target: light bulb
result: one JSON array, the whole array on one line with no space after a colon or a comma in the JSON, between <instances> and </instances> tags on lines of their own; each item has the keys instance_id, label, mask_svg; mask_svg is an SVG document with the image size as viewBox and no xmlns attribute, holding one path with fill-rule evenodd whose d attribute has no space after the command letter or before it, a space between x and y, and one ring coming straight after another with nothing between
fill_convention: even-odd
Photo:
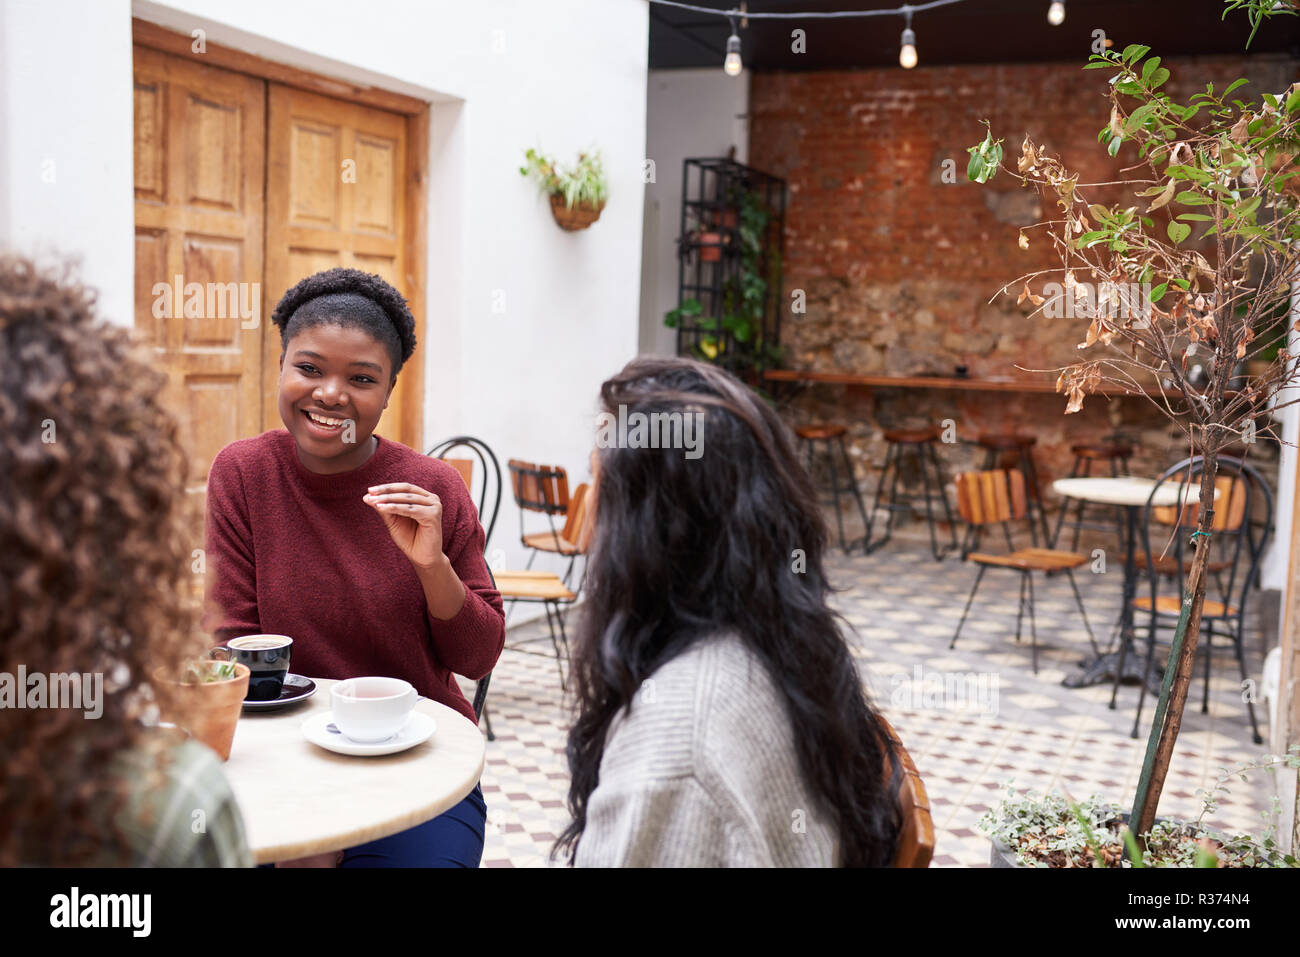
<instances>
[{"instance_id":1,"label":"light bulb","mask_svg":"<svg viewBox=\"0 0 1300 957\"><path fill-rule=\"evenodd\" d=\"M738 76L742 71L743 67L740 52L740 38L734 33L728 38L724 63L724 72L730 76Z\"/></svg>"},{"instance_id":2,"label":"light bulb","mask_svg":"<svg viewBox=\"0 0 1300 957\"><path fill-rule=\"evenodd\" d=\"M899 60L900 66L906 69L911 69L915 67L918 61L914 31L909 27L902 32Z\"/></svg>"},{"instance_id":3,"label":"light bulb","mask_svg":"<svg viewBox=\"0 0 1300 957\"><path fill-rule=\"evenodd\" d=\"M1066 15L1065 3L1064 0L1052 0L1047 16L1048 22L1053 25L1058 26L1064 22Z\"/></svg>"}]
</instances>

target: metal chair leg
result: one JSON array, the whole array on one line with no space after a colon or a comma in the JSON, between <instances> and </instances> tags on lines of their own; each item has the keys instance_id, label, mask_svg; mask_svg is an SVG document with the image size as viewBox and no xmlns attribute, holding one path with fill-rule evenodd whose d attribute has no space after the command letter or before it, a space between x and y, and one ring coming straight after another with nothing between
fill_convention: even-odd
<instances>
[{"instance_id":1,"label":"metal chair leg","mask_svg":"<svg viewBox=\"0 0 1300 957\"><path fill-rule=\"evenodd\" d=\"M1157 617L1153 611L1150 621L1146 656L1139 693L1134 725L1130 735L1131 738L1137 738L1141 719L1141 715L1148 683L1151 677L1156 645L1157 623ZM1116 687L1118 687L1119 678L1122 674L1122 666L1124 643L1121 647L1121 666L1116 678Z\"/></svg>"},{"instance_id":2,"label":"metal chair leg","mask_svg":"<svg viewBox=\"0 0 1300 957\"><path fill-rule=\"evenodd\" d=\"M840 491L835 460L831 440L827 439L826 444L827 459L830 473L832 498L836 519L841 549L847 552L844 534L842 513L839 503L839 495Z\"/></svg>"},{"instance_id":3,"label":"metal chair leg","mask_svg":"<svg viewBox=\"0 0 1300 957\"><path fill-rule=\"evenodd\" d=\"M1214 635L1213 621L1207 621L1206 626L1206 640L1204 648L1205 654L1205 669L1203 685L1203 698L1201 712L1208 713L1209 688L1211 675L1212 643Z\"/></svg>"},{"instance_id":4,"label":"metal chair leg","mask_svg":"<svg viewBox=\"0 0 1300 957\"><path fill-rule=\"evenodd\" d=\"M869 523L865 509L852 466L843 437L838 437L839 446L849 480L849 489L855 500L864 526L864 535L869 533Z\"/></svg>"},{"instance_id":5,"label":"metal chair leg","mask_svg":"<svg viewBox=\"0 0 1300 957\"><path fill-rule=\"evenodd\" d=\"M880 506L891 462L894 457L895 445L892 443L887 444L885 459L882 468L873 500L873 505L869 515L866 538L864 542L864 553L868 553L888 541L888 532L889 526L887 521L885 538L873 546L872 539L875 518Z\"/></svg>"},{"instance_id":6,"label":"metal chair leg","mask_svg":"<svg viewBox=\"0 0 1300 957\"><path fill-rule=\"evenodd\" d=\"M954 647L963 627L974 598L984 574L988 566L984 565L980 565L974 585L971 591L964 609L956 631L950 643L950 650Z\"/></svg>"},{"instance_id":7,"label":"metal chair leg","mask_svg":"<svg viewBox=\"0 0 1300 957\"><path fill-rule=\"evenodd\" d=\"M944 551L957 550L958 542L955 522L946 492L946 486L943 480L943 474L937 454L933 443L928 443L926 447L935 469L936 481L939 487L939 496L950 531L950 545L945 547Z\"/></svg>"},{"instance_id":8,"label":"metal chair leg","mask_svg":"<svg viewBox=\"0 0 1300 957\"><path fill-rule=\"evenodd\" d=\"M1018 612L1017 616L1015 640L1018 645L1021 641L1022 633L1022 623L1025 610L1025 582L1027 577L1026 573L1022 572L1018 602Z\"/></svg>"},{"instance_id":9,"label":"metal chair leg","mask_svg":"<svg viewBox=\"0 0 1300 957\"><path fill-rule=\"evenodd\" d=\"M1090 625L1077 583L1074 577L1072 569L1066 569L1066 574L1069 581L1086 628L1091 646L1095 655L1100 656L1101 652Z\"/></svg>"},{"instance_id":10,"label":"metal chair leg","mask_svg":"<svg viewBox=\"0 0 1300 957\"><path fill-rule=\"evenodd\" d=\"M1033 577L1032 572L1025 572L1025 579L1028 585L1028 606L1031 629L1031 642L1033 669L1034 673L1038 674L1038 646L1036 632L1036 619L1034 598Z\"/></svg>"}]
</instances>

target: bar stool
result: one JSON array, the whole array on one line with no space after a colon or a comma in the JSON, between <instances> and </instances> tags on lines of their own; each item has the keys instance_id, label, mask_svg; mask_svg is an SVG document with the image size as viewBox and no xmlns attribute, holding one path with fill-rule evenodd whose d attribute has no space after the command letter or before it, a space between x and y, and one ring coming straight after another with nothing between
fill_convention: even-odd
<instances>
[{"instance_id":1,"label":"bar stool","mask_svg":"<svg viewBox=\"0 0 1300 957\"><path fill-rule=\"evenodd\" d=\"M1016 468L1023 474L1028 492L1028 517L1032 545L1038 547L1038 529L1042 529L1044 546L1049 540L1046 519L1031 449L1037 444L1037 437L1008 433L981 433L975 443L986 451L983 471L997 470L1001 456L1007 453L1013 453L1017 456ZM969 550L963 546L963 558Z\"/></svg>"},{"instance_id":2,"label":"bar stool","mask_svg":"<svg viewBox=\"0 0 1300 957\"><path fill-rule=\"evenodd\" d=\"M1130 473L1129 460L1134 450L1132 444L1104 441L1096 443L1081 443L1070 446L1075 458L1069 477L1091 477L1094 463L1108 463L1111 478ZM1070 499L1066 498L1062 503L1055 530L1051 538L1051 546L1056 547L1063 525L1073 528L1071 551L1077 550L1080 530L1085 528L1109 532L1110 526L1084 520L1086 502L1078 500L1074 520L1065 518L1070 507ZM1125 538L1123 508L1116 508L1116 529L1121 543Z\"/></svg>"},{"instance_id":3,"label":"bar stool","mask_svg":"<svg viewBox=\"0 0 1300 957\"><path fill-rule=\"evenodd\" d=\"M903 456L909 454L915 456L920 468L923 483L932 554L937 561L942 559L946 552L958 547L955 524L944 486L941 467L934 447L940 436L940 429L936 426L919 429L897 429L884 431L887 449L871 512L873 523L876 510L883 507L889 511L883 538L872 542L873 525L869 522L864 549L868 554L888 542L891 536L894 511L911 511L910 505L917 497L915 493L900 500L897 489ZM933 470L934 490L942 504L951 535L951 544L940 548L937 539L932 499L930 466ZM891 465L893 469L888 501L881 503Z\"/></svg>"},{"instance_id":4,"label":"bar stool","mask_svg":"<svg viewBox=\"0 0 1300 957\"><path fill-rule=\"evenodd\" d=\"M847 553L850 549L845 540L840 502L840 493L850 493L856 502L863 521L863 527L869 531L869 524L844 441L847 430L842 424L814 424L796 427L795 431L801 448L806 447L809 473L814 474L816 443L825 441L826 461L829 466L831 482L831 492L838 527L840 547ZM841 485L837 472L835 448L837 442L846 475L845 483Z\"/></svg>"}]
</instances>

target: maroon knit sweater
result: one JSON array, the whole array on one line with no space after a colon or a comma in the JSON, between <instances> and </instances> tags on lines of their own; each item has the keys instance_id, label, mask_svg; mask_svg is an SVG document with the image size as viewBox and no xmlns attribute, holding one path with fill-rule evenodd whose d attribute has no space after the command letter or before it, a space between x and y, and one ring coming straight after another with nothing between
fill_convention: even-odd
<instances>
[{"instance_id":1,"label":"maroon knit sweater","mask_svg":"<svg viewBox=\"0 0 1300 957\"><path fill-rule=\"evenodd\" d=\"M481 679L494 667L505 643L501 594L494 588L484 558L484 533L466 486L456 469L381 437L369 461L355 470L328 476L311 472L299 462L293 437L282 428L229 444L216 457L209 472L207 501L208 627L220 641L255 633L284 634L294 639L290 669L295 674L333 679L370 675L405 678L422 694L476 720L473 711L452 674ZM452 620L433 619L413 566L392 540L381 516L362 500L371 485L408 481L438 495L443 505L443 550L466 589L465 604Z\"/></svg>"}]
</instances>

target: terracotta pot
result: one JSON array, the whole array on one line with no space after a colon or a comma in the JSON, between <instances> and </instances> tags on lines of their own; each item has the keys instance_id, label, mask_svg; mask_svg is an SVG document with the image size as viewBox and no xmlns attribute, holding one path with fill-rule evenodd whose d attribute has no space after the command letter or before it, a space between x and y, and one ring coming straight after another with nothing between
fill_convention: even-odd
<instances>
[{"instance_id":1,"label":"terracotta pot","mask_svg":"<svg viewBox=\"0 0 1300 957\"><path fill-rule=\"evenodd\" d=\"M718 262L721 258L723 237L719 232L702 232L697 235L697 240L701 262Z\"/></svg>"},{"instance_id":2,"label":"terracotta pot","mask_svg":"<svg viewBox=\"0 0 1300 957\"><path fill-rule=\"evenodd\" d=\"M236 663L234 678L222 681L184 685L173 679L170 669L160 668L154 672L154 684L163 718L187 730L193 738L206 745L218 754L223 762L229 758L235 730L249 686L250 672L246 665Z\"/></svg>"},{"instance_id":3,"label":"terracotta pot","mask_svg":"<svg viewBox=\"0 0 1300 957\"><path fill-rule=\"evenodd\" d=\"M554 219L561 228L567 231L576 231L585 229L598 220L605 205L604 200L598 205L593 205L585 201L577 203L571 208L566 207L563 195L559 194L550 194L550 203Z\"/></svg>"}]
</instances>

